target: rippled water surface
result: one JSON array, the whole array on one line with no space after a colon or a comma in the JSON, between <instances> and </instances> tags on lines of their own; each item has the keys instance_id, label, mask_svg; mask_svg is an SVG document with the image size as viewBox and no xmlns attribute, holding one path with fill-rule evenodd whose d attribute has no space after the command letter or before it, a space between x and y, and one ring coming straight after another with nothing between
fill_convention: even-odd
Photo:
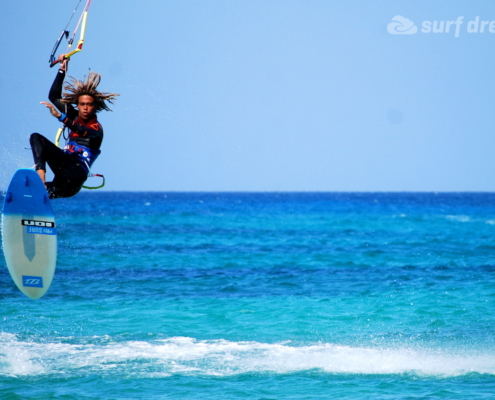
<instances>
[{"instance_id":1,"label":"rippled water surface","mask_svg":"<svg viewBox=\"0 0 495 400\"><path fill-rule=\"evenodd\" d=\"M59 258L55 279L47 295L36 302L27 298L13 285L2 256L0 264L0 399L140 399L144 398L211 399L392 399L431 398L460 399L495 398L495 194L479 193L131 193L84 192L74 198L52 202L58 223Z\"/></svg>"}]
</instances>

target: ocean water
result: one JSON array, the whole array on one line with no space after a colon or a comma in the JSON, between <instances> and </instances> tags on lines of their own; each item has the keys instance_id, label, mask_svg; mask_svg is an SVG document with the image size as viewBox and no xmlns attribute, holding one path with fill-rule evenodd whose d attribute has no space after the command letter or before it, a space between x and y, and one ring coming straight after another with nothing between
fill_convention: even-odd
<instances>
[{"instance_id":1,"label":"ocean water","mask_svg":"<svg viewBox=\"0 0 495 400\"><path fill-rule=\"evenodd\" d=\"M86 191L73 198L52 201L58 224L59 256L55 280L46 296L34 302L19 292L11 280L2 255L0 262L0 399L495 399L495 193L130 193Z\"/></svg>"}]
</instances>

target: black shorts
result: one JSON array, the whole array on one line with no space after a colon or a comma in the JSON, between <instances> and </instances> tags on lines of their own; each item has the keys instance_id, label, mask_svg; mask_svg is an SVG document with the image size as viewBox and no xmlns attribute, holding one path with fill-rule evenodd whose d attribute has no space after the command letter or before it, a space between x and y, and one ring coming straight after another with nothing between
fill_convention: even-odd
<instances>
[{"instance_id":1,"label":"black shorts","mask_svg":"<svg viewBox=\"0 0 495 400\"><path fill-rule=\"evenodd\" d=\"M42 135L34 132L30 137L30 141L36 170L42 170L46 171L46 163L54 173L54 180L46 183L48 194L51 199L73 196L79 192L87 177L87 173L76 157L66 153Z\"/></svg>"}]
</instances>

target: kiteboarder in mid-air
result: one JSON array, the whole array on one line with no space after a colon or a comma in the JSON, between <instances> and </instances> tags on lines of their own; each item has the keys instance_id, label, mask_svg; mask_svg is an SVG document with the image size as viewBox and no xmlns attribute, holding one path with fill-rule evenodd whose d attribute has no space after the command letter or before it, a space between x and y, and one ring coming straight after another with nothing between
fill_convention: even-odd
<instances>
[{"instance_id":1,"label":"kiteboarder in mid-air","mask_svg":"<svg viewBox=\"0 0 495 400\"><path fill-rule=\"evenodd\" d=\"M100 153L100 148L103 137L103 130L95 114L103 110L111 111L106 102L113 104L113 100L119 94L99 92L97 88L101 78L99 74L92 72L81 81L71 77L71 82L63 86L66 91L62 97L62 88L67 69L68 60L62 54L59 58L60 67L49 93L50 102L40 102L49 109L51 114L64 124L70 131L65 148L61 149L42 135L33 132L30 139L35 165L35 169L46 187L50 198L71 197L78 193L89 175L91 166ZM46 182L46 163L50 167L54 174L53 182Z\"/></svg>"}]
</instances>

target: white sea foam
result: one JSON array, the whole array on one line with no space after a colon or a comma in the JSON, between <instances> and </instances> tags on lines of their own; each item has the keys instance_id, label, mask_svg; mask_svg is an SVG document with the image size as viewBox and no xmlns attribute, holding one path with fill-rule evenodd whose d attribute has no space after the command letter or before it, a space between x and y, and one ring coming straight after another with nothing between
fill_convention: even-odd
<instances>
[{"instance_id":1,"label":"white sea foam","mask_svg":"<svg viewBox=\"0 0 495 400\"><path fill-rule=\"evenodd\" d=\"M455 376L471 373L495 374L495 358L493 354L454 354L450 351L417 350L394 348L389 349L341 346L325 343L306 346L292 346L287 343L272 344L253 342L234 342L223 340L203 341L185 337L178 337L152 342L139 341L117 342L108 341L104 344L97 340L98 344L39 343L18 341L14 335L0 334L0 375L29 375L52 374L78 375L88 373L129 375L145 377L175 375L196 375L227 376L246 373L264 373L287 374L315 370L331 373L360 374L411 374L442 377Z\"/></svg>"},{"instance_id":2,"label":"white sea foam","mask_svg":"<svg viewBox=\"0 0 495 400\"><path fill-rule=\"evenodd\" d=\"M466 215L448 215L445 217L449 220L459 222L468 222L470 221L470 217Z\"/></svg>"}]
</instances>

